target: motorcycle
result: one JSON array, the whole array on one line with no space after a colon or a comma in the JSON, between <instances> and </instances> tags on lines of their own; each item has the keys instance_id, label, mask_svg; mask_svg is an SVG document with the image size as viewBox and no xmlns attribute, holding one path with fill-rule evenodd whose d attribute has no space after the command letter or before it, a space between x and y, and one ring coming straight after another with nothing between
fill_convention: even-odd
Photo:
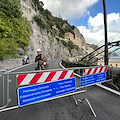
<instances>
[{"instance_id":1,"label":"motorcycle","mask_svg":"<svg viewBox=\"0 0 120 120\"><path fill-rule=\"evenodd\" d=\"M22 63L23 65L31 63L30 62L29 58L26 54L26 57L25 55L22 61Z\"/></svg>"},{"instance_id":2,"label":"motorcycle","mask_svg":"<svg viewBox=\"0 0 120 120\"><path fill-rule=\"evenodd\" d=\"M49 68L49 64L46 62L40 60L39 62L38 60L38 64L35 66L35 70L47 70Z\"/></svg>"}]
</instances>

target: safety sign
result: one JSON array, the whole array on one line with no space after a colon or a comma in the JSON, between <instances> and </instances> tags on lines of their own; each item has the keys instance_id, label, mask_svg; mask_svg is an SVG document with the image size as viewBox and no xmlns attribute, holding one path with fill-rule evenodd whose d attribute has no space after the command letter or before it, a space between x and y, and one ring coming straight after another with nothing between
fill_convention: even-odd
<instances>
[{"instance_id":1,"label":"safety sign","mask_svg":"<svg viewBox=\"0 0 120 120\"><path fill-rule=\"evenodd\" d=\"M86 86L89 85L90 85L101 82L106 80L106 72L102 72L104 73L101 73L89 75L86 76ZM80 79L80 87L84 87L85 85L85 78L83 75Z\"/></svg>"},{"instance_id":2,"label":"safety sign","mask_svg":"<svg viewBox=\"0 0 120 120\"><path fill-rule=\"evenodd\" d=\"M29 86L21 87L17 89L18 97L18 105L19 107L35 103L40 101L46 99L57 96L71 92L76 91L76 79L74 76L73 78L63 79L65 80L60 80L52 82L40 84L33 85Z\"/></svg>"}]
</instances>

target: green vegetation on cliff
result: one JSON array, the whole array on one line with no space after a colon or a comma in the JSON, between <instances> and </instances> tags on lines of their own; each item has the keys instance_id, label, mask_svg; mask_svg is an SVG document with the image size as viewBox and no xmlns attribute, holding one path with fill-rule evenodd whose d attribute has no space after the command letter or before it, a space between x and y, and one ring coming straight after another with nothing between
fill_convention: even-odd
<instances>
[{"instance_id":1,"label":"green vegetation on cliff","mask_svg":"<svg viewBox=\"0 0 120 120\"><path fill-rule=\"evenodd\" d=\"M23 49L29 45L30 35L30 29L29 24L26 19L22 18L22 12L20 8L19 1L17 0L1 0L0 3L0 60L3 60L11 58L15 58L19 54L18 47L22 48Z\"/></svg>"},{"instance_id":2,"label":"green vegetation on cliff","mask_svg":"<svg viewBox=\"0 0 120 120\"><path fill-rule=\"evenodd\" d=\"M34 19L37 24L41 27L47 29L47 31L52 33L53 34L58 36L64 38L64 36L66 32L70 32L74 35L73 29L74 31L75 26L71 26L68 22L67 20L63 20L62 18L54 17L50 11L46 9L43 8L43 4L44 5L41 1L40 3L39 0L32 0L34 4L34 9L37 11L38 10L40 14L39 16L35 16ZM56 29L53 29L54 24L56 27Z\"/></svg>"}]
</instances>

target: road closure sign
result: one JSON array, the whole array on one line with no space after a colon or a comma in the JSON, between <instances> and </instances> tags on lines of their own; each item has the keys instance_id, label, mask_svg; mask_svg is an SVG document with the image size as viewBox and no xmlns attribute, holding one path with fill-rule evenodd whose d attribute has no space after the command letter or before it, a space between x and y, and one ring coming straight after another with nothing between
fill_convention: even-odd
<instances>
[{"instance_id":1,"label":"road closure sign","mask_svg":"<svg viewBox=\"0 0 120 120\"><path fill-rule=\"evenodd\" d=\"M56 81L42 84L33 85L29 86L21 87L17 89L18 97L18 105L19 107L35 103L40 101L46 99L57 96L71 92L76 91L76 78L74 77L72 78L61 80Z\"/></svg>"},{"instance_id":2,"label":"road closure sign","mask_svg":"<svg viewBox=\"0 0 120 120\"><path fill-rule=\"evenodd\" d=\"M86 76L86 86L89 85L90 85L101 82L106 80L106 72L102 72L104 73L101 73L89 75ZM85 78L83 75L80 79L80 87L84 87L85 85Z\"/></svg>"}]
</instances>

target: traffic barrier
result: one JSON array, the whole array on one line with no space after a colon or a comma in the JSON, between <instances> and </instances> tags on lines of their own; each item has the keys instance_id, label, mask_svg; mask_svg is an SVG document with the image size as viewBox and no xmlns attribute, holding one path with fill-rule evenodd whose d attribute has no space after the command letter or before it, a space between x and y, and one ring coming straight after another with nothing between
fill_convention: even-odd
<instances>
[{"instance_id":1,"label":"traffic barrier","mask_svg":"<svg viewBox=\"0 0 120 120\"><path fill-rule=\"evenodd\" d=\"M40 73L28 74L23 74L17 75L17 86L26 85L38 83L45 82L50 82L51 81L64 79L73 77L73 70L67 70L63 71L59 71L47 72Z\"/></svg>"},{"instance_id":2,"label":"traffic barrier","mask_svg":"<svg viewBox=\"0 0 120 120\"><path fill-rule=\"evenodd\" d=\"M97 83L100 83L109 81L112 79L106 80L106 72L108 72L106 68L110 66L93 66L91 67L84 67L68 68L63 70L59 69L53 70L35 71L31 71L19 73L9 73L9 75L16 75L17 91L18 103L18 107L19 107L25 106L31 104L47 101L64 97L72 95L75 101L76 105L78 105L78 101L83 102L85 99L88 104L94 116L96 117L96 115L87 97L87 86L93 85ZM84 71L82 75L77 75L81 78L78 80L76 80L76 78L73 74L74 70L77 71ZM85 95L85 98L82 100L79 99L77 100L75 96L77 94L83 93L84 91ZM16 108L18 108L17 107L13 107L13 109ZM80 82L79 83L79 84L76 83ZM84 90L83 88L84 86Z\"/></svg>"},{"instance_id":3,"label":"traffic barrier","mask_svg":"<svg viewBox=\"0 0 120 120\"><path fill-rule=\"evenodd\" d=\"M27 105L33 104L34 103L39 102L43 100L51 98L62 95L68 93L76 91L76 78L74 77L70 78L67 79L61 80L45 83L33 85L23 87L19 87L17 90L18 94L18 106L21 107Z\"/></svg>"},{"instance_id":4,"label":"traffic barrier","mask_svg":"<svg viewBox=\"0 0 120 120\"><path fill-rule=\"evenodd\" d=\"M107 67L105 66L103 67L98 67L86 69L83 69L83 76L85 73L86 71L86 75L89 75L98 73L107 72Z\"/></svg>"}]
</instances>

